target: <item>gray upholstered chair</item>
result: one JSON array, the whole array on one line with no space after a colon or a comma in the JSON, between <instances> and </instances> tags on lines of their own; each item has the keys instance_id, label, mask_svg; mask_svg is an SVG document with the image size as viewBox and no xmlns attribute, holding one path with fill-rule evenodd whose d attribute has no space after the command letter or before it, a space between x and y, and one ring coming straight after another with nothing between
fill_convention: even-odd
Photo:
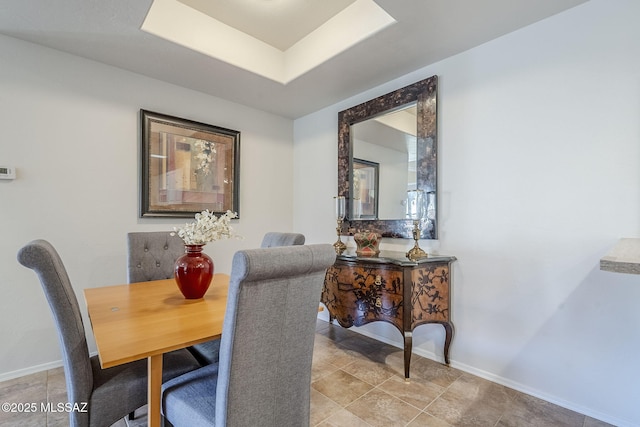
<instances>
[{"instance_id":1,"label":"gray upholstered chair","mask_svg":"<svg viewBox=\"0 0 640 427\"><path fill-rule=\"evenodd\" d=\"M97 357L90 357L82 318L78 302L62 260L52 245L44 240L35 240L24 246L18 253L17 258L21 264L35 271L38 276L52 312L57 329L62 355L69 403L88 403L88 412L69 412L70 424L73 427L98 426L109 426L133 411L147 403L147 368L146 359L102 370ZM200 366L189 352L184 350L166 354L164 358L163 382Z\"/></svg>"},{"instance_id":2,"label":"gray upholstered chair","mask_svg":"<svg viewBox=\"0 0 640 427\"><path fill-rule=\"evenodd\" d=\"M264 235L260 248L280 247L284 246L303 245L305 241L305 235L297 233L273 232L269 232ZM204 365L217 362L220 344L220 340L218 339L199 344L196 344L189 348L189 349L202 365Z\"/></svg>"},{"instance_id":3,"label":"gray upholstered chair","mask_svg":"<svg viewBox=\"0 0 640 427\"><path fill-rule=\"evenodd\" d=\"M303 245L305 241L305 237L303 234L295 233L273 232L269 232L264 235L261 245L261 248L276 247L298 245Z\"/></svg>"},{"instance_id":4,"label":"gray upholstered chair","mask_svg":"<svg viewBox=\"0 0 640 427\"><path fill-rule=\"evenodd\" d=\"M185 253L183 240L177 235L172 235L167 231L153 231L151 232L131 232L127 233L127 246L128 250L127 263L127 279L128 283L132 283L173 278L176 259ZM132 420L135 418L135 414L130 412L129 419Z\"/></svg>"},{"instance_id":5,"label":"gray upholstered chair","mask_svg":"<svg viewBox=\"0 0 640 427\"><path fill-rule=\"evenodd\" d=\"M128 255L127 270L128 283L140 282L173 278L174 274L175 261L185 252L183 240L178 236L165 231L157 232L131 232L127 234Z\"/></svg>"},{"instance_id":6,"label":"gray upholstered chair","mask_svg":"<svg viewBox=\"0 0 640 427\"><path fill-rule=\"evenodd\" d=\"M273 427L300 427L309 425L311 368L318 304L326 270L335 260L336 254L332 245L323 244L238 251L234 256L222 336L219 361L171 380L163 385L162 408L164 419L176 427L189 426L243 427L250 426Z\"/></svg>"}]
</instances>

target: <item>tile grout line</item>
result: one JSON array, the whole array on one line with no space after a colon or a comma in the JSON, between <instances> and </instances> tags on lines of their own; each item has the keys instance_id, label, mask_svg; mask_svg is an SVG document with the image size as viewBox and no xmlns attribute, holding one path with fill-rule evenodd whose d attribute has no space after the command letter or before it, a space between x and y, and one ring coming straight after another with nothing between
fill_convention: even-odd
<instances>
[{"instance_id":1,"label":"tile grout line","mask_svg":"<svg viewBox=\"0 0 640 427\"><path fill-rule=\"evenodd\" d=\"M453 381L446 387L441 387L444 389L421 411L424 413L434 418L442 421L448 424L448 422L433 414L428 411L428 408L447 392L452 385L457 379Z\"/></svg>"},{"instance_id":2,"label":"tile grout line","mask_svg":"<svg viewBox=\"0 0 640 427\"><path fill-rule=\"evenodd\" d=\"M366 392L365 393L354 400L350 402L350 403L343 407L344 410L346 410L354 416L363 422L368 426L374 427L373 426L361 418L356 415L352 412L347 409L348 406L350 406L365 396L373 391L376 387L373 387L373 388Z\"/></svg>"}]
</instances>

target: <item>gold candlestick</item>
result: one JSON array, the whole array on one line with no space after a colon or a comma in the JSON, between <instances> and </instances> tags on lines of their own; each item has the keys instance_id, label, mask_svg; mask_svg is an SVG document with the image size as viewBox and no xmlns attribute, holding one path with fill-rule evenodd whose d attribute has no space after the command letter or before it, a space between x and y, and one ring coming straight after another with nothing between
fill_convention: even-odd
<instances>
[{"instance_id":1,"label":"gold candlestick","mask_svg":"<svg viewBox=\"0 0 640 427\"><path fill-rule=\"evenodd\" d=\"M414 247L406 253L407 258L412 261L416 261L423 258L427 257L428 255L424 250L419 247L418 241L420 237L420 230L419 226L420 220L414 220L413 222L414 226L413 231Z\"/></svg>"},{"instance_id":2,"label":"gold candlestick","mask_svg":"<svg viewBox=\"0 0 640 427\"><path fill-rule=\"evenodd\" d=\"M337 240L333 245L336 252L339 255L346 250L346 244L341 241L341 234L342 224L345 217L345 208L346 208L344 196L338 196L334 197L335 201L335 211L337 223L337 227L336 230L338 238Z\"/></svg>"},{"instance_id":3,"label":"gold candlestick","mask_svg":"<svg viewBox=\"0 0 640 427\"><path fill-rule=\"evenodd\" d=\"M346 245L345 243L341 241L341 231L343 219L337 219L337 228L336 228L338 239L333 245L336 252L339 255L346 250Z\"/></svg>"},{"instance_id":4,"label":"gold candlestick","mask_svg":"<svg viewBox=\"0 0 640 427\"><path fill-rule=\"evenodd\" d=\"M424 250L419 247L419 242L421 231L420 224L426 213L425 198L424 191L417 189L415 190L407 190L407 216L413 220L413 228L412 233L414 241L414 247L406 253L407 258L414 261L427 257L428 255Z\"/></svg>"}]
</instances>

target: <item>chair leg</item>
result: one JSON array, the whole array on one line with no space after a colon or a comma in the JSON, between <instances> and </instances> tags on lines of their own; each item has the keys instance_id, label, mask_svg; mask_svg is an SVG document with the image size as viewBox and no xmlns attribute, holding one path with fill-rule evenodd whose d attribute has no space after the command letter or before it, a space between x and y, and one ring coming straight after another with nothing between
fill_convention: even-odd
<instances>
[{"instance_id":1,"label":"chair leg","mask_svg":"<svg viewBox=\"0 0 640 427\"><path fill-rule=\"evenodd\" d=\"M130 412L128 416L129 421L130 420L134 420L135 418L135 412Z\"/></svg>"}]
</instances>

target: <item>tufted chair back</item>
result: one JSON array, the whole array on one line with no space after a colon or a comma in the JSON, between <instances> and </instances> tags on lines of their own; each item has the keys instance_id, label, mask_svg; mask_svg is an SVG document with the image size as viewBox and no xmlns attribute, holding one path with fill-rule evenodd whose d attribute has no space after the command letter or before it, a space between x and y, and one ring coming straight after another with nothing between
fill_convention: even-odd
<instances>
[{"instance_id":1,"label":"tufted chair back","mask_svg":"<svg viewBox=\"0 0 640 427\"><path fill-rule=\"evenodd\" d=\"M297 233L273 232L269 232L264 235L261 245L261 248L276 247L286 246L303 245L305 242L305 235Z\"/></svg>"},{"instance_id":2,"label":"tufted chair back","mask_svg":"<svg viewBox=\"0 0 640 427\"><path fill-rule=\"evenodd\" d=\"M184 244L181 238L176 235L172 236L169 232L163 231L158 232L132 232L127 234L128 248L127 278L129 283L157 280L172 278L174 275L174 267L176 259L184 253Z\"/></svg>"}]
</instances>

